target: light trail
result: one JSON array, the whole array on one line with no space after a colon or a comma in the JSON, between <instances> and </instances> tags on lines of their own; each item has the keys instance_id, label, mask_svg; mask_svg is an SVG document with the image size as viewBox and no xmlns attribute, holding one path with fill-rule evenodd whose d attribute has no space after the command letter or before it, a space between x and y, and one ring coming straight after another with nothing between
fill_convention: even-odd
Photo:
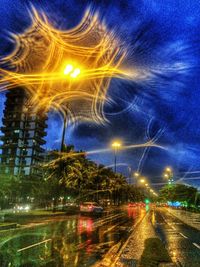
<instances>
[{"instance_id":1,"label":"light trail","mask_svg":"<svg viewBox=\"0 0 200 267\"><path fill-rule=\"evenodd\" d=\"M19 252L32 248L40 245L51 241L53 239L49 239L42 241L31 245L20 249L16 251Z\"/></svg>"},{"instance_id":2,"label":"light trail","mask_svg":"<svg viewBox=\"0 0 200 267\"><path fill-rule=\"evenodd\" d=\"M187 176L189 174L193 174L200 173L200 171L189 171L187 172L179 172L181 173L185 173Z\"/></svg>"},{"instance_id":3,"label":"light trail","mask_svg":"<svg viewBox=\"0 0 200 267\"><path fill-rule=\"evenodd\" d=\"M183 180L199 180L200 178L200 176L196 177L189 177L181 178L178 180L176 181L179 182Z\"/></svg>"},{"instance_id":4,"label":"light trail","mask_svg":"<svg viewBox=\"0 0 200 267\"><path fill-rule=\"evenodd\" d=\"M104 23L100 21L99 16L87 10L81 22L75 27L69 30L59 30L53 27L45 14L33 8L30 12L31 18L31 25L20 34L11 34L11 38L15 44L15 49L7 56L1 59L0 64L7 67L0 68L0 91L9 90L19 86L26 90L29 96L29 105L34 106L36 110L41 110L46 113L51 109L60 111L63 114L68 114L68 118L71 122L82 121L87 121L99 123L105 123L107 120L104 113L104 105L113 102L107 96L107 91L110 84L111 78L127 79L132 80L140 76L139 72L135 69L126 69L121 66L127 54L126 48L118 39L115 32L109 30Z\"/></svg>"},{"instance_id":5,"label":"light trail","mask_svg":"<svg viewBox=\"0 0 200 267\"><path fill-rule=\"evenodd\" d=\"M100 149L88 151L80 152L59 152L55 151L54 154L58 156L60 157L54 161L59 161L62 157L62 159L70 157L76 157L82 155L89 155L103 153L107 153L112 151L114 150L110 147L105 148L101 149ZM120 146L120 150L134 149L146 147L153 147L161 149L167 150L167 148L161 145L157 144L156 144L151 140L145 143L140 144L136 144L124 146Z\"/></svg>"},{"instance_id":6,"label":"light trail","mask_svg":"<svg viewBox=\"0 0 200 267\"><path fill-rule=\"evenodd\" d=\"M116 163L116 166L124 166L128 167L130 165L126 163ZM115 166L115 164L109 164L111 165L107 165L103 168L110 168Z\"/></svg>"}]
</instances>

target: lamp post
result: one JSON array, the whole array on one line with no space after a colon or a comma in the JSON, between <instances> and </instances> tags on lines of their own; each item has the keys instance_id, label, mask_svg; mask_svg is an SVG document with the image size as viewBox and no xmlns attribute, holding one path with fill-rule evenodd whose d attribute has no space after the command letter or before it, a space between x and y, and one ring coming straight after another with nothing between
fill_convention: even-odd
<instances>
[{"instance_id":1,"label":"lamp post","mask_svg":"<svg viewBox=\"0 0 200 267\"><path fill-rule=\"evenodd\" d=\"M121 146L121 143L119 141L115 141L112 143L112 147L114 150L114 172L116 172L117 158L117 154L118 150Z\"/></svg>"},{"instance_id":2,"label":"lamp post","mask_svg":"<svg viewBox=\"0 0 200 267\"><path fill-rule=\"evenodd\" d=\"M137 184L137 178L141 175L137 172L134 172L133 177L134 175L134 183L136 187Z\"/></svg>"},{"instance_id":3,"label":"lamp post","mask_svg":"<svg viewBox=\"0 0 200 267\"><path fill-rule=\"evenodd\" d=\"M174 182L173 177L173 172L171 168L170 167L166 167L164 171L164 177L168 179L168 185L170 185Z\"/></svg>"},{"instance_id":4,"label":"lamp post","mask_svg":"<svg viewBox=\"0 0 200 267\"><path fill-rule=\"evenodd\" d=\"M131 182L132 170L130 166L128 166L127 170L128 168L128 183L131 184Z\"/></svg>"},{"instance_id":5,"label":"lamp post","mask_svg":"<svg viewBox=\"0 0 200 267\"><path fill-rule=\"evenodd\" d=\"M73 67L75 66L71 64L67 64L64 69L63 74L67 78L74 79L78 77L78 76L81 72L79 68ZM66 128L67 124L67 116L66 112L63 116L63 125L62 134L61 143L60 152L63 152L64 148L64 144Z\"/></svg>"}]
</instances>

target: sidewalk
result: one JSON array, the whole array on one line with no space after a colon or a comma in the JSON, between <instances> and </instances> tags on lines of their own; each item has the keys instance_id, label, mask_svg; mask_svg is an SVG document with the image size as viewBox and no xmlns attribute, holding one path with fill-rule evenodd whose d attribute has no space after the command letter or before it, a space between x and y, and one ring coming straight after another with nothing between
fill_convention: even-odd
<instances>
[{"instance_id":1,"label":"sidewalk","mask_svg":"<svg viewBox=\"0 0 200 267\"><path fill-rule=\"evenodd\" d=\"M186 224L192 227L198 229L196 230L200 230L200 213L195 213L183 210L178 210L170 208L168 208L168 212L170 213Z\"/></svg>"}]
</instances>

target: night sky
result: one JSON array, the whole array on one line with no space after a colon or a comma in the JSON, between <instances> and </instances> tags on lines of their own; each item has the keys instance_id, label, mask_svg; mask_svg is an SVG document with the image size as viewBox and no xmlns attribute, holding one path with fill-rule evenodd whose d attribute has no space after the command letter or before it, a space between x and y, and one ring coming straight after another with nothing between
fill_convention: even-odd
<instances>
[{"instance_id":1,"label":"night sky","mask_svg":"<svg viewBox=\"0 0 200 267\"><path fill-rule=\"evenodd\" d=\"M125 145L136 144L145 142L152 138L157 138L157 143L165 146L165 150L157 148L122 150L118 155L118 160L121 164L117 169L127 176L130 169L135 170L139 169L141 173L147 176L155 183L163 183L162 172L165 166L172 166L177 180L185 175L185 183L199 185L200 167L200 40L200 0L152 0L92 1L44 0L38 1L0 0L0 57L12 50L12 45L8 39L8 32L21 32L31 23L27 11L31 3L37 8L44 10L54 26L60 29L67 29L75 26L81 19L87 7L98 11L101 18L111 30L116 31L119 38L125 45L128 51L126 64L143 70L146 78L141 80L129 81L113 79L107 95L113 99L113 104L105 107L105 113L109 123L105 125L101 125L80 123L67 128L66 143L75 145L75 149L90 150L108 147L113 139L121 139ZM60 147L62 124L58 114L50 113L48 122L47 149L54 149ZM99 153L89 157L97 162L107 165L113 164L113 153ZM5 99L3 94L0 100L1 118Z\"/></svg>"}]
</instances>

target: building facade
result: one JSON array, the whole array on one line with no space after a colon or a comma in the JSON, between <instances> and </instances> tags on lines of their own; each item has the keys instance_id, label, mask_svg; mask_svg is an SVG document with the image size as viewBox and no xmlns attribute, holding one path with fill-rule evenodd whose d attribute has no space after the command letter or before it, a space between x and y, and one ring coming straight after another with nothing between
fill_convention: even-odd
<instances>
[{"instance_id":1,"label":"building facade","mask_svg":"<svg viewBox=\"0 0 200 267\"><path fill-rule=\"evenodd\" d=\"M22 88L16 88L7 92L4 113L2 123L3 121L3 126L1 127L1 131L3 134L1 137L1 153L0 158L1 162L0 167L1 168L0 173L11 175L20 176L35 175L39 174L38 164L43 161L43 156L44 150L42 147L45 143L44 137L46 136L46 132L47 124L46 125L47 116L40 110L35 109L34 106L30 105L30 98L27 92Z\"/></svg>"}]
</instances>

